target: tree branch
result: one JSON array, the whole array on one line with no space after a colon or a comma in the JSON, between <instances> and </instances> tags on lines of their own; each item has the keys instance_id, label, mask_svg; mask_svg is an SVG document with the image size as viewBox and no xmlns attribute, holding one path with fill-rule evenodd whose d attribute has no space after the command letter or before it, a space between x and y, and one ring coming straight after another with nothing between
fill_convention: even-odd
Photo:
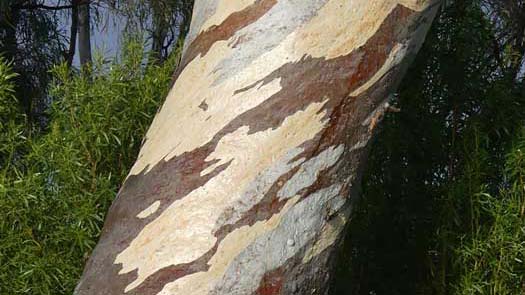
<instances>
[{"instance_id":1,"label":"tree branch","mask_svg":"<svg viewBox=\"0 0 525 295\"><path fill-rule=\"evenodd\" d=\"M60 10L71 9L79 5L83 5L91 3L90 2L90 0L81 0L74 4L69 5L65 5L51 6L43 4L34 4L18 5L14 5L14 8L19 9L32 10L36 9L55 10Z\"/></svg>"}]
</instances>

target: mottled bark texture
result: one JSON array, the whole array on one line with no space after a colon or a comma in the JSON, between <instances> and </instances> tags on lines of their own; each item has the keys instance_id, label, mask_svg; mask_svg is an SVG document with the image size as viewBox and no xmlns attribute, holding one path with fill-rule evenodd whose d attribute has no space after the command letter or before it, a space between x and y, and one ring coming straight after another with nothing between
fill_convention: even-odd
<instances>
[{"instance_id":1,"label":"mottled bark texture","mask_svg":"<svg viewBox=\"0 0 525 295\"><path fill-rule=\"evenodd\" d=\"M388 105L388 99L406 70L409 58L416 53L437 9L437 0L197 0L177 79L166 101L152 123L137 161L108 213L101 238L87 265L75 294L163 294L327 294L333 255L349 217L351 200L356 194L369 140Z\"/></svg>"}]
</instances>

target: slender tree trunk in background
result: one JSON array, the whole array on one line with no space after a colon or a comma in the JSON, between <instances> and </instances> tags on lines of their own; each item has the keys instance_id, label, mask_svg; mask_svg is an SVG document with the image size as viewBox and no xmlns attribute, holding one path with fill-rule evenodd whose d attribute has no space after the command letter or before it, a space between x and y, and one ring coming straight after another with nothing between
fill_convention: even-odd
<instances>
[{"instance_id":1,"label":"slender tree trunk in background","mask_svg":"<svg viewBox=\"0 0 525 295\"><path fill-rule=\"evenodd\" d=\"M157 62L162 63L166 57L163 51L164 46L164 42L166 38L168 33L168 29L167 25L168 25L165 19L165 13L161 10L162 8L160 2L159 4L153 3L152 6L153 14L152 12L153 20L152 47L151 49L153 56Z\"/></svg>"},{"instance_id":2,"label":"slender tree trunk in background","mask_svg":"<svg viewBox=\"0 0 525 295\"><path fill-rule=\"evenodd\" d=\"M90 5L88 1L86 4L82 4L78 6L78 43L80 64L84 65L91 62L92 59L91 54L91 49L90 26Z\"/></svg>"},{"instance_id":3,"label":"slender tree trunk in background","mask_svg":"<svg viewBox=\"0 0 525 295\"><path fill-rule=\"evenodd\" d=\"M67 59L67 63L68 67L71 67L74 57L76 50L77 35L78 27L78 0L74 0L70 3L72 4L71 14L71 18L70 37L68 54Z\"/></svg>"},{"instance_id":4,"label":"slender tree trunk in background","mask_svg":"<svg viewBox=\"0 0 525 295\"><path fill-rule=\"evenodd\" d=\"M406 0L303 0L299 1L269 0L197 0L177 79L166 101L151 125L137 161L108 213L101 238L86 267L74 294L181 294L327 294L330 284L333 256L349 218L352 199L357 195L361 174L367 154L367 144L388 106L388 99L402 78L410 59L418 50L437 9L438 1Z\"/></svg>"}]
</instances>

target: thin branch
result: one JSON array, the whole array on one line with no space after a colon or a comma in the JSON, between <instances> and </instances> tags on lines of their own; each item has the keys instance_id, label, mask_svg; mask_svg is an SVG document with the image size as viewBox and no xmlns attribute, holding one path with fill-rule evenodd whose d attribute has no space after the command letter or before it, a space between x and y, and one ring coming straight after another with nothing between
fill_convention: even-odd
<instances>
[{"instance_id":1,"label":"thin branch","mask_svg":"<svg viewBox=\"0 0 525 295\"><path fill-rule=\"evenodd\" d=\"M78 1L78 3L69 5L65 5L51 6L43 4L34 4L18 5L14 5L14 8L19 9L32 10L36 9L55 10L60 10L71 9L76 6L81 5L89 4L91 0L80 0L82 1Z\"/></svg>"}]
</instances>

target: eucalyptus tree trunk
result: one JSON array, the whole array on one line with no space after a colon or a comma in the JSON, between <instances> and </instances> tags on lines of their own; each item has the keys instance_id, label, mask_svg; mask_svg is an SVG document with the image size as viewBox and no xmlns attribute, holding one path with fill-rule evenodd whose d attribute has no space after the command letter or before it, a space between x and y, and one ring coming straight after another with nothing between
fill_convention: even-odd
<instances>
[{"instance_id":1,"label":"eucalyptus tree trunk","mask_svg":"<svg viewBox=\"0 0 525 295\"><path fill-rule=\"evenodd\" d=\"M370 139L388 106L388 100L403 76L410 59L418 50L437 9L438 0L197 0L177 78L165 102L151 125L138 158L108 214L101 238L88 263L75 294L181 294L328 294L334 253L350 216L351 200L356 197Z\"/></svg>"}]
</instances>

